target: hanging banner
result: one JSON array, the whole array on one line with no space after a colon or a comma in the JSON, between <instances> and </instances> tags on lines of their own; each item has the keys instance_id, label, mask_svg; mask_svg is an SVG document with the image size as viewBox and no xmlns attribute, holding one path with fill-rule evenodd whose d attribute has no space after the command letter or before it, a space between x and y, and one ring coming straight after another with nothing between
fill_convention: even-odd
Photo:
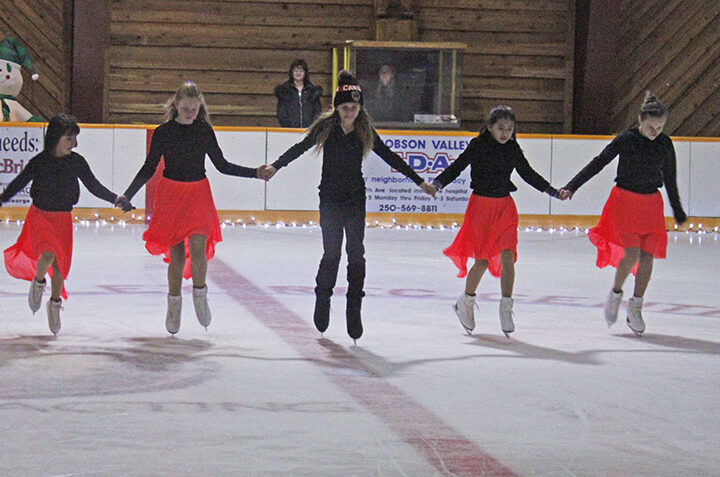
<instances>
[{"instance_id":1,"label":"hanging banner","mask_svg":"<svg viewBox=\"0 0 720 477\"><path fill-rule=\"evenodd\" d=\"M42 151L43 143L43 127L0 127L0 192L4 191L6 187L22 170L27 164L30 159ZM24 189L20 191L9 201L2 205L6 206L22 207L31 205L30 190L31 182Z\"/></svg>"}]
</instances>

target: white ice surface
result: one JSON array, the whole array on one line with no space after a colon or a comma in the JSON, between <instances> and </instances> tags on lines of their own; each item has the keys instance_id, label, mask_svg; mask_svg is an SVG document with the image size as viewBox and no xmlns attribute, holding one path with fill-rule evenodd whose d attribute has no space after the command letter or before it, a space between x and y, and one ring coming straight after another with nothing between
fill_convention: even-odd
<instances>
[{"instance_id":1,"label":"white ice surface","mask_svg":"<svg viewBox=\"0 0 720 477\"><path fill-rule=\"evenodd\" d=\"M185 282L182 327L175 339L164 332L166 264L144 251L141 226L76 226L73 263L66 286L70 295L62 313L62 330L56 339L49 333L43 308L34 316L25 301L28 283L0 273L0 475L351 475L408 476L449 474L441 460L453 452L453 442L470 441L474 450L456 450L460 457L489 456L497 467L522 475L716 475L720 466L720 306L719 293L720 245L717 234L670 234L667 260L656 260L644 311L648 331L641 339L632 335L621 319L608 331L601 313L614 270L594 268L594 250L582 232L521 232L515 284L516 331L509 340L500 333L498 315L499 281L487 274L481 284L474 336L464 334L450 306L465 284L441 250L452 241L455 231L368 229L365 240L368 269L363 314L365 333L355 347L344 331L344 260L340 270L329 330L321 340L312 323L314 277L322 250L319 228L226 227L208 274L213 322L207 332L195 320L189 282ZM0 249L15 242L20 225L0 224ZM437 429L414 434L425 417ZM632 276L625 285L626 298L632 293Z\"/></svg>"}]
</instances>

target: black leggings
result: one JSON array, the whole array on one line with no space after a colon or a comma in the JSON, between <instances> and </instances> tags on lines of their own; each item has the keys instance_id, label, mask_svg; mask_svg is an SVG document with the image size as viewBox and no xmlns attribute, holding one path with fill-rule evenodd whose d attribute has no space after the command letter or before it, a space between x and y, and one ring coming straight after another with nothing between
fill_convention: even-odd
<instances>
[{"instance_id":1,"label":"black leggings","mask_svg":"<svg viewBox=\"0 0 720 477\"><path fill-rule=\"evenodd\" d=\"M320 299L329 299L332 295L337 278L343 239L344 234L346 238L346 250L348 262L347 269L348 288L347 297L353 299L361 299L364 295L363 289L366 270L364 251L365 213L365 202L339 205L330 203L320 204L320 225L322 232L324 254L320 263L316 279L315 294Z\"/></svg>"}]
</instances>

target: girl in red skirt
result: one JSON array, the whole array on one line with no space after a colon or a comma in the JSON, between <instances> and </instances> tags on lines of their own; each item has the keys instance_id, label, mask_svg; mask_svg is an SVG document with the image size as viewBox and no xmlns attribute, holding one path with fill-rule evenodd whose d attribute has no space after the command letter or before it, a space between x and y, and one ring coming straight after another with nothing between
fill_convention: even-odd
<instances>
[{"instance_id":1,"label":"girl in red skirt","mask_svg":"<svg viewBox=\"0 0 720 477\"><path fill-rule=\"evenodd\" d=\"M562 194L572 196L580 187L619 155L616 182L604 207L598 225L589 231L588 238L598 248L596 266L603 267L610 265L616 268L615 280L606 304L605 317L608 327L615 323L623 293L622 288L627 276L632 272L635 276L634 292L628 303L626 323L637 336L644 332L645 324L641 313L643 298L651 276L654 258L666 258L667 235L663 211L663 200L658 189L664 185L677 223L681 224L688 219L680 202L676 181L676 158L672 140L662 131L667 120L668 112L664 105L648 92L642 105L638 117L639 126L624 130L608 145L561 190Z\"/></svg>"},{"instance_id":2,"label":"girl in red skirt","mask_svg":"<svg viewBox=\"0 0 720 477\"><path fill-rule=\"evenodd\" d=\"M518 216L516 206L509 193L518 189L509 179L515 169L525 181L538 190L558 198L558 191L532 169L516 141L515 126L515 114L510 107L499 105L490 112L485 129L471 141L461 155L432 182L438 191L456 179L465 168L470 165L472 194L460 229L454 241L444 252L458 267L460 278L467 276L465 290L458 298L454 308L462 326L469 335L475 327L474 312L476 290L483 275L488 268L493 276L500 277L502 298L500 302L499 313L502 331L507 335L514 331L512 294L514 282L514 264L517 258L517 238ZM475 262L471 269L467 270L468 258L474 258Z\"/></svg>"},{"instance_id":3,"label":"girl in red skirt","mask_svg":"<svg viewBox=\"0 0 720 477\"><path fill-rule=\"evenodd\" d=\"M207 287L206 283L207 261L213 257L215 245L222 240L220 224L205 171L205 156L209 156L217 170L224 174L242 177L257 177L257 170L228 162L219 146L210 122L203 94L195 83L188 81L180 86L173 97L166 104L166 121L154 130L149 152L144 164L124 194L128 198L132 198L137 192L153 175L162 156L164 160L164 168L154 195L153 212L148 229L143 235L147 250L154 255L163 254L168 264L168 307L166 317L166 330L173 335L179 331L181 316L181 292L182 278L193 278L193 302L198 320L206 329L212 320L207 300Z\"/></svg>"},{"instance_id":4,"label":"girl in red skirt","mask_svg":"<svg viewBox=\"0 0 720 477\"><path fill-rule=\"evenodd\" d=\"M72 116L62 114L52 118L48 125L44 141L44 150L30 160L18 176L10 182L0 197L0 205L9 200L32 180L30 192L32 203L27 213L21 233L16 243L4 251L4 260L7 271L11 276L31 281L28 297L29 308L35 313L40 307L46 284L45 275L49 272L51 279L51 297L46 304L49 328L56 336L61 327L60 313L62 298L67 299L64 283L71 265L73 233L71 211L79 198L79 178L93 195L128 210L132 208L128 200L111 192L100 183L93 174L86 160L72 150L77 144L76 138L80 131L77 122Z\"/></svg>"}]
</instances>

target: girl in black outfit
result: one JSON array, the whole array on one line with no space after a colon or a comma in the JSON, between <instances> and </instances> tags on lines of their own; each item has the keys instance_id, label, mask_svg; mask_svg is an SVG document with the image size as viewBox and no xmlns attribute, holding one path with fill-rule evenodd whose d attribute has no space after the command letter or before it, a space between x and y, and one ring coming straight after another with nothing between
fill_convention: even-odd
<instances>
[{"instance_id":1,"label":"girl in black outfit","mask_svg":"<svg viewBox=\"0 0 720 477\"><path fill-rule=\"evenodd\" d=\"M198 320L206 329L212 320L207 298L207 261L214 256L215 245L222 240L221 230L209 183L205 174L205 156L209 156L217 170L224 174L242 177L257 177L257 170L230 163L224 157L210 123L204 98L196 83L188 81L179 87L176 93L166 104L166 122L156 128L152 137L150 149L145 162L125 192L125 197L132 198L153 175L162 157L164 161L164 167L154 195L153 212L148 229L143 234L147 250L154 255L163 254L168 264L168 306L166 318L166 330L173 335L179 331L181 316L181 292L182 278L193 278L193 303Z\"/></svg>"},{"instance_id":2,"label":"girl in black outfit","mask_svg":"<svg viewBox=\"0 0 720 477\"><path fill-rule=\"evenodd\" d=\"M348 71L341 71L333 103L334 110L324 114L310 127L304 140L290 148L264 172L266 180L271 178L278 169L287 165L312 147L323 152L323 160L321 182L319 186L320 208L320 224L322 232L324 252L316 278L314 321L317 328L321 333L327 329L329 322L330 301L336 281L341 254L341 248L344 234L347 240L346 249L348 257L347 273L348 285L346 314L348 335L355 340L362 336L361 309L365 274L364 239L366 204L365 184L362 175L362 162L369 152L373 151L392 167L414 181L425 192L434 196L435 190L384 144L372 126L363 106L363 93L356 79Z\"/></svg>"},{"instance_id":3,"label":"girl in black outfit","mask_svg":"<svg viewBox=\"0 0 720 477\"><path fill-rule=\"evenodd\" d=\"M79 197L78 178L93 195L130 211L132 207L127 199L108 190L94 176L86 160L80 155L71 150L77 146L77 136L80 130L74 117L62 114L51 118L46 132L43 151L31 159L22 171L6 188L0 197L0 205L9 200L32 180L30 192L32 203L27 213L21 233L16 243L4 251L5 266L10 276L31 281L28 297L29 308L35 313L40 307L46 284L45 275L49 272L51 279L51 297L46 304L49 328L56 336L61 327L60 313L62 298L67 299L64 283L71 267L73 231L71 212Z\"/></svg>"},{"instance_id":4,"label":"girl in black outfit","mask_svg":"<svg viewBox=\"0 0 720 477\"><path fill-rule=\"evenodd\" d=\"M463 327L469 335L475 327L474 312L476 290L484 273L488 269L493 276L500 276L502 296L499 311L502 332L507 335L514 331L512 294L514 282L514 263L517 258L517 236L518 218L516 206L509 193L518 190L509 178L515 169L525 181L538 190L558 198L558 192L542 177L532 169L516 141L515 128L515 115L510 107L499 105L490 112L484 131L470 142L465 150L450 166L432 182L438 191L454 180L467 166L471 165L471 195L462 225L452 245L443 251L458 266L460 278L467 276L465 292L459 296L454 308ZM468 273L467 258L474 258L475 262Z\"/></svg>"},{"instance_id":5,"label":"girl in black outfit","mask_svg":"<svg viewBox=\"0 0 720 477\"><path fill-rule=\"evenodd\" d=\"M610 265L617 268L613 285L606 304L605 317L608 327L615 323L623 293L622 287L630 271L636 275L633 296L628 302L626 323L637 336L644 332L645 324L641 313L643 298L651 276L654 258L666 258L667 235L664 217L662 197L658 189L664 185L677 223L682 224L687 218L680 201L676 181L676 158L672 140L662 131L667 120L668 110L648 91L638 115L639 126L624 130L596 157L575 176L561 191L571 197L582 185L594 176L619 155L616 183L604 207L598 225L589 231L588 237L598 250L596 265L601 268Z\"/></svg>"},{"instance_id":6,"label":"girl in black outfit","mask_svg":"<svg viewBox=\"0 0 720 477\"><path fill-rule=\"evenodd\" d=\"M322 87L311 84L308 65L303 59L297 59L291 64L288 75L288 81L276 87L274 93L277 98L277 117L282 127L305 128L311 125L321 112L320 98L322 94Z\"/></svg>"}]
</instances>

